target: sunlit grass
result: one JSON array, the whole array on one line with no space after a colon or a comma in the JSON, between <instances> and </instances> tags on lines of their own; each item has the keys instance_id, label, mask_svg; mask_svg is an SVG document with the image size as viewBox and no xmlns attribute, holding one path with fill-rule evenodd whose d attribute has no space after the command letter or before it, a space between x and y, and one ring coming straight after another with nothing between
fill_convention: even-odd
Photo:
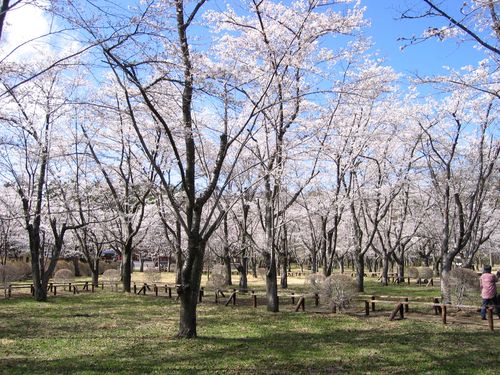
<instances>
[{"instance_id":1,"label":"sunlit grass","mask_svg":"<svg viewBox=\"0 0 500 375\"><path fill-rule=\"evenodd\" d=\"M366 317L355 311L348 314L332 314L320 309L316 313L310 303L305 313L294 313L289 299L284 300L279 314L268 313L262 304L256 310L248 304L226 307L214 304L210 293L198 309L198 340L182 340L173 338L177 330L179 309L178 302L164 297L140 296L100 291L76 295L65 294L41 303L22 297L0 301L0 374L174 374L178 373L261 374L285 374L378 373L493 374L497 372L500 353L500 340L497 332L488 332L486 324L441 324L439 319L414 319L410 316L406 320L389 322L387 313ZM367 294L383 291L385 295L405 295L418 292L434 296L438 289L400 285L393 285L381 289L375 281L367 280ZM304 280L298 279L290 284L293 289L304 289Z\"/></svg>"}]
</instances>

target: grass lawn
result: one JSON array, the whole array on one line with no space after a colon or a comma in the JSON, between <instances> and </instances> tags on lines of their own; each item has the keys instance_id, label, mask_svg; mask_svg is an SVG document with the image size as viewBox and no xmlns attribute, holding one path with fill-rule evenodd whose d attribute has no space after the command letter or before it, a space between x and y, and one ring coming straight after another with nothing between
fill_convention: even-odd
<instances>
[{"instance_id":1,"label":"grass lawn","mask_svg":"<svg viewBox=\"0 0 500 375\"><path fill-rule=\"evenodd\" d=\"M46 303L38 303L29 298L21 297L0 301L0 374L168 374L330 374L334 373L433 374L498 374L500 367L500 322L495 320L497 331L489 332L486 324L442 324L429 313L429 319L415 319L410 315L403 321L388 321L388 313L367 317L361 314L293 313L293 307L288 303L283 305L280 314L268 313L262 305L256 309L246 306L225 307L208 301L199 305L198 326L198 340L182 340L173 338L178 328L178 304L174 300L99 291L77 295L65 294L51 299ZM383 292L392 295L409 295L414 287L391 286L381 290L375 283L367 283L367 294ZM436 290L415 287L415 292L431 296L436 295Z\"/></svg>"}]
</instances>

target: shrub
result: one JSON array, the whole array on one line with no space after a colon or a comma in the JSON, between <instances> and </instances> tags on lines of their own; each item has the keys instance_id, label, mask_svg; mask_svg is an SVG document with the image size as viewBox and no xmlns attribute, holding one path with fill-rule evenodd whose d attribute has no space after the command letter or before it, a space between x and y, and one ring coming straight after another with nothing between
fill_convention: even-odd
<instances>
[{"instance_id":1,"label":"shrub","mask_svg":"<svg viewBox=\"0 0 500 375\"><path fill-rule=\"evenodd\" d=\"M326 300L327 300L332 308L335 306L341 310L348 308L357 292L356 283L349 275L333 274L325 279L320 295Z\"/></svg>"},{"instance_id":2,"label":"shrub","mask_svg":"<svg viewBox=\"0 0 500 375\"><path fill-rule=\"evenodd\" d=\"M59 260L56 265L54 270L54 274L58 272L59 270L63 270L64 269L72 271L72 272L74 276L74 266L72 262L65 261L63 260Z\"/></svg>"},{"instance_id":3,"label":"shrub","mask_svg":"<svg viewBox=\"0 0 500 375\"><path fill-rule=\"evenodd\" d=\"M90 276L92 275L90 266L88 263L80 262L80 272L82 276Z\"/></svg>"},{"instance_id":4,"label":"shrub","mask_svg":"<svg viewBox=\"0 0 500 375\"><path fill-rule=\"evenodd\" d=\"M10 283L21 279L23 275L21 271L20 273L20 268L16 267L13 263L8 263L4 265L0 265L0 281L2 284L4 288L4 293L6 297L7 295L7 288Z\"/></svg>"},{"instance_id":5,"label":"shrub","mask_svg":"<svg viewBox=\"0 0 500 375\"><path fill-rule=\"evenodd\" d=\"M102 275L102 282L105 284L110 286L112 290L116 287L117 289L117 284L120 282L121 276L120 272L118 270L114 269L107 269Z\"/></svg>"},{"instance_id":6,"label":"shrub","mask_svg":"<svg viewBox=\"0 0 500 375\"><path fill-rule=\"evenodd\" d=\"M418 279L419 277L419 270L415 267L409 267L407 270L407 276L411 278Z\"/></svg>"},{"instance_id":7,"label":"shrub","mask_svg":"<svg viewBox=\"0 0 500 375\"><path fill-rule=\"evenodd\" d=\"M66 283L73 282L75 277L73 271L69 269L62 268L55 272L53 279L55 282Z\"/></svg>"},{"instance_id":8,"label":"shrub","mask_svg":"<svg viewBox=\"0 0 500 375\"><path fill-rule=\"evenodd\" d=\"M120 263L118 262L100 262L99 265L99 274L103 275L107 270L118 270L120 266Z\"/></svg>"},{"instance_id":9,"label":"shrub","mask_svg":"<svg viewBox=\"0 0 500 375\"><path fill-rule=\"evenodd\" d=\"M150 284L157 284L161 282L161 274L157 269L153 268L147 268L144 272L144 282Z\"/></svg>"},{"instance_id":10,"label":"shrub","mask_svg":"<svg viewBox=\"0 0 500 375\"><path fill-rule=\"evenodd\" d=\"M433 271L431 268L427 267L419 267L418 270L419 277L422 279L431 279L433 276Z\"/></svg>"},{"instance_id":11,"label":"shrub","mask_svg":"<svg viewBox=\"0 0 500 375\"><path fill-rule=\"evenodd\" d=\"M15 261L13 262L7 264L9 264L16 269L17 275L18 273L18 278L15 280L20 280L25 279L30 277L31 273L31 263L28 263L20 261Z\"/></svg>"},{"instance_id":12,"label":"shrub","mask_svg":"<svg viewBox=\"0 0 500 375\"><path fill-rule=\"evenodd\" d=\"M227 288L225 267L222 265L215 265L212 270L212 272L210 278L209 284L215 291L219 290L223 290Z\"/></svg>"},{"instance_id":13,"label":"shrub","mask_svg":"<svg viewBox=\"0 0 500 375\"><path fill-rule=\"evenodd\" d=\"M468 302L473 303L478 299L479 283L479 279L475 271L465 268L453 268L449 274L448 279L450 286L452 302L459 305L464 304Z\"/></svg>"},{"instance_id":14,"label":"shrub","mask_svg":"<svg viewBox=\"0 0 500 375\"><path fill-rule=\"evenodd\" d=\"M309 276L307 280L308 283L313 292L319 294L328 304L331 308L335 307L341 310L345 309L349 306L357 292L356 291L356 283L354 279L347 275L338 274L334 274L326 278L323 274L317 273Z\"/></svg>"},{"instance_id":15,"label":"shrub","mask_svg":"<svg viewBox=\"0 0 500 375\"><path fill-rule=\"evenodd\" d=\"M321 293L322 288L324 282L326 278L324 274L319 273L315 273L309 275L306 280L307 284L310 286L311 290L315 293Z\"/></svg>"}]
</instances>

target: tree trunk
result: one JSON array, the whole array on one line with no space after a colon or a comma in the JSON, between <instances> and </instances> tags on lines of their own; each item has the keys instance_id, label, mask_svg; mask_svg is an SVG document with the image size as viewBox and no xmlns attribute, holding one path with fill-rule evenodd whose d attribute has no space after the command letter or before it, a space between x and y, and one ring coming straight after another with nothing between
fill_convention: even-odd
<instances>
[{"instance_id":1,"label":"tree trunk","mask_svg":"<svg viewBox=\"0 0 500 375\"><path fill-rule=\"evenodd\" d=\"M228 246L224 246L224 256L223 258L225 271L226 285L230 286L234 285L232 283L232 275L231 258L229 254L229 248Z\"/></svg>"},{"instance_id":2,"label":"tree trunk","mask_svg":"<svg viewBox=\"0 0 500 375\"><path fill-rule=\"evenodd\" d=\"M443 257L441 272L441 284L440 288L443 303L451 304L451 287L449 277L450 272L452 268L452 259L449 257Z\"/></svg>"},{"instance_id":3,"label":"tree trunk","mask_svg":"<svg viewBox=\"0 0 500 375\"><path fill-rule=\"evenodd\" d=\"M197 337L197 318L196 313L203 268L203 260L205 249L205 242L197 236L188 237L188 255L184 263L182 270L182 282L178 288L180 303L180 322L177 337L182 338L193 338Z\"/></svg>"},{"instance_id":4,"label":"tree trunk","mask_svg":"<svg viewBox=\"0 0 500 375\"><path fill-rule=\"evenodd\" d=\"M281 267L282 271L281 278L281 286L283 289L287 289L288 287L288 282L287 278L288 272L287 274L288 266L287 257L285 256L283 256L281 260Z\"/></svg>"},{"instance_id":5,"label":"tree trunk","mask_svg":"<svg viewBox=\"0 0 500 375\"><path fill-rule=\"evenodd\" d=\"M387 286L388 284L389 262L390 264L390 253L384 253L382 260L382 270L381 281L382 285Z\"/></svg>"},{"instance_id":6,"label":"tree trunk","mask_svg":"<svg viewBox=\"0 0 500 375\"><path fill-rule=\"evenodd\" d=\"M129 293L131 292L131 285L132 263L132 250L128 243L123 251L122 270L122 277L123 291Z\"/></svg>"},{"instance_id":7,"label":"tree trunk","mask_svg":"<svg viewBox=\"0 0 500 375\"><path fill-rule=\"evenodd\" d=\"M74 267L75 273L75 277L80 277L81 275L81 273L79 263L79 258L78 256L74 256L73 258L72 256L72 260Z\"/></svg>"},{"instance_id":8,"label":"tree trunk","mask_svg":"<svg viewBox=\"0 0 500 375\"><path fill-rule=\"evenodd\" d=\"M97 286L98 286L99 280L99 275L98 268L91 270L92 274L92 285Z\"/></svg>"},{"instance_id":9,"label":"tree trunk","mask_svg":"<svg viewBox=\"0 0 500 375\"><path fill-rule=\"evenodd\" d=\"M266 253L266 264L267 268L266 277L266 284L267 306L267 310L271 312L279 312L278 290L277 285L277 280L276 265L275 258L268 253Z\"/></svg>"},{"instance_id":10,"label":"tree trunk","mask_svg":"<svg viewBox=\"0 0 500 375\"><path fill-rule=\"evenodd\" d=\"M357 291L361 293L362 292L364 292L364 272L365 266L364 262L365 262L364 258L364 254L357 254L355 261L356 261L356 273Z\"/></svg>"},{"instance_id":11,"label":"tree trunk","mask_svg":"<svg viewBox=\"0 0 500 375\"><path fill-rule=\"evenodd\" d=\"M238 268L239 276L240 277L239 284L239 291L242 292L246 292L248 289L248 281L247 277L248 271L248 258L244 256L243 256L241 260L241 264Z\"/></svg>"}]
</instances>

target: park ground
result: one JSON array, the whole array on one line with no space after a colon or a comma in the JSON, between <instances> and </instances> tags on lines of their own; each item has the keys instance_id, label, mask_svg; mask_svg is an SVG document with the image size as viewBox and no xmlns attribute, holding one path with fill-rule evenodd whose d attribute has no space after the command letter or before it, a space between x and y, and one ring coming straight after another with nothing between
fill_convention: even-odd
<instances>
[{"instance_id":1,"label":"park ground","mask_svg":"<svg viewBox=\"0 0 500 375\"><path fill-rule=\"evenodd\" d=\"M412 309L403 320L388 321L391 305L368 317L364 316L362 305L355 306L350 312L334 314L309 302L305 312L294 312L294 306L284 297L279 314L267 312L262 300L256 309L243 296L235 306L216 305L209 291L198 309L198 338L194 340L176 339L179 309L178 302L163 295L159 297L121 294L104 289L91 293L74 294L62 292L45 303L34 302L30 297L17 296L9 300L0 300L0 374L280 374L498 374L500 367L500 321L495 320L496 330L492 333L476 313L452 313L446 325L429 309ZM367 280L366 294L430 297L439 295L438 288L397 285L382 288L373 280ZM290 288L299 292L304 289L304 279L290 279ZM258 293L264 289L262 280L250 279L250 284ZM134 273L135 281L140 282L141 273ZM171 281L171 275L166 275L165 281Z\"/></svg>"}]
</instances>

